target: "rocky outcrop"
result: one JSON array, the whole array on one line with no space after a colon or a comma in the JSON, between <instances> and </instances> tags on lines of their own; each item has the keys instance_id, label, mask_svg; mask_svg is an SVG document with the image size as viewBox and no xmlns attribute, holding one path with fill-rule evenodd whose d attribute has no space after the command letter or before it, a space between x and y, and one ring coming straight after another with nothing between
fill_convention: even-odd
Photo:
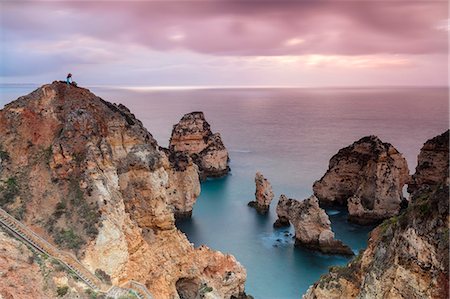
<instances>
[{"instance_id":1,"label":"rocky outcrop","mask_svg":"<svg viewBox=\"0 0 450 299\"><path fill-rule=\"evenodd\" d=\"M198 194L197 168L188 157L178 154L171 154L159 148L152 136L125 106L106 102L85 89L56 82L43 86L30 94L8 104L0 112L0 144L2 164L0 175L0 206L57 247L76 254L84 266L92 272L105 273L114 285L119 285L129 280L134 280L145 284L155 298L176 298L185 291L181 281L191 281L190 288L207 288L209 295L225 299L243 294L246 271L233 257L204 247L194 248L185 235L176 229L174 222L174 212L192 211L192 204Z\"/></svg>"},{"instance_id":2,"label":"rocky outcrop","mask_svg":"<svg viewBox=\"0 0 450 299\"><path fill-rule=\"evenodd\" d=\"M178 124L174 125L169 145L170 150L176 152L184 152L190 155L195 163L198 167L200 178L205 179L208 177L220 177L226 175L230 170L228 164L229 158L228 153L222 141L219 133L212 133L209 123L205 119L203 112L193 112L184 115Z\"/></svg>"},{"instance_id":3,"label":"rocky outcrop","mask_svg":"<svg viewBox=\"0 0 450 299\"><path fill-rule=\"evenodd\" d=\"M347 246L340 241L334 238L334 234L331 229L331 223L328 216L323 209L320 208L318 200L314 195L302 201L287 198L285 195L281 195L277 207L277 212L279 219L278 226L289 221L294 226L295 232L295 245L300 246L330 254L334 254L353 255L353 251Z\"/></svg>"},{"instance_id":4,"label":"rocky outcrop","mask_svg":"<svg viewBox=\"0 0 450 299\"><path fill-rule=\"evenodd\" d=\"M200 194L200 185L197 166L188 155L182 152L172 152L161 147L160 150L165 152L168 158L171 167L168 173L170 181L176 182L176 184L172 184L167 190L169 202L174 208L174 215L176 219L191 218L193 207L197 198Z\"/></svg>"},{"instance_id":5,"label":"rocky outcrop","mask_svg":"<svg viewBox=\"0 0 450 299\"><path fill-rule=\"evenodd\" d=\"M428 141L421 151L416 172L411 202L406 210L401 214L386 220L371 233L367 249L345 267L333 267L328 275L324 276L308 290L303 299L362 298L449 298L449 292L448 278L449 274L449 195L448 174L440 179L440 183L430 184L430 180L418 180L425 177L430 171L429 167L420 167L427 157L429 165L441 165L437 169L448 168L449 162L441 159L446 154L427 154L432 143L442 144L448 136L442 135ZM446 150L448 155L448 146Z\"/></svg>"},{"instance_id":6,"label":"rocky outcrop","mask_svg":"<svg viewBox=\"0 0 450 299\"><path fill-rule=\"evenodd\" d=\"M256 184L255 198L256 200L248 203L248 205L255 208L259 213L266 214L269 210L271 201L275 197L270 182L258 171L255 176L255 186Z\"/></svg>"},{"instance_id":7,"label":"rocky outcrop","mask_svg":"<svg viewBox=\"0 0 450 299\"><path fill-rule=\"evenodd\" d=\"M426 188L428 189L440 185L449 183L449 162L449 129L447 131L433 138L426 141L421 150L418 156L418 162L415 173L412 177L408 185L408 191L414 198L416 193L420 192L420 188Z\"/></svg>"},{"instance_id":8,"label":"rocky outcrop","mask_svg":"<svg viewBox=\"0 0 450 299\"><path fill-rule=\"evenodd\" d=\"M391 144L383 142L375 136L369 136L361 139L341 150L331 158L328 170L322 178L314 183L313 188L314 192L321 204L330 205L334 204L348 206L349 220L362 224L374 223L398 214L405 201L402 190L409 179L409 172L406 160Z\"/></svg>"}]
</instances>

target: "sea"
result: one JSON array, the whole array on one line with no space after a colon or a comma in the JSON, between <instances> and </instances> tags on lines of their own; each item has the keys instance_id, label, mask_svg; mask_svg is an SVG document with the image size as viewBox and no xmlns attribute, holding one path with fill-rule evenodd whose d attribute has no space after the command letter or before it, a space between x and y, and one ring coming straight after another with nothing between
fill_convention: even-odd
<instances>
[{"instance_id":1,"label":"sea","mask_svg":"<svg viewBox=\"0 0 450 299\"><path fill-rule=\"evenodd\" d=\"M391 143L406 157L410 173L414 173L420 148L426 140L440 134L449 128L449 90L445 87L335 88L161 88L105 87L97 86L89 89L107 101L124 104L130 109L152 134L161 146L167 146L173 125L186 113L194 111L203 111L214 132L219 132L229 152L231 173L224 178L208 180L202 183L201 194L196 203L191 219L177 223L178 228L186 234L189 240L197 246L204 244L215 250L234 255L247 271L246 292L258 299L282 299L301 298L308 288L333 266L345 265L350 259L336 255L326 255L308 250L294 247L293 228L274 229L273 224L276 219L276 204L281 194L300 200L312 196L312 184L326 172L330 158L340 149L365 136L376 135L383 141ZM347 222L347 211L343 209L327 209L336 237L349 245L356 254L366 247L369 232L373 227L355 225ZM246 204L254 199L255 187L254 177L258 170L272 183L275 195L268 215L260 215ZM37 85L0 85L0 107L13 100L34 90Z\"/></svg>"}]
</instances>

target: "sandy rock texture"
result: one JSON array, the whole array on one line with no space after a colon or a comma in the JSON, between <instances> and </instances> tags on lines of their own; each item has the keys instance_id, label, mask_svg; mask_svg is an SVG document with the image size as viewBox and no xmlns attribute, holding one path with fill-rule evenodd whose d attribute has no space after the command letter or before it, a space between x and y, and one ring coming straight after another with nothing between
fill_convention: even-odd
<instances>
[{"instance_id":1,"label":"sandy rock texture","mask_svg":"<svg viewBox=\"0 0 450 299\"><path fill-rule=\"evenodd\" d=\"M313 188L314 192L321 204L336 205L343 205L348 207L350 221L365 224L375 223L398 214L402 206L406 204L402 191L403 187L410 179L409 172L406 160L391 144L382 142L377 136L369 136L360 139L351 145L342 149L331 158L328 170L322 178L314 183Z\"/></svg>"},{"instance_id":2,"label":"sandy rock texture","mask_svg":"<svg viewBox=\"0 0 450 299\"><path fill-rule=\"evenodd\" d=\"M200 178L205 179L208 177L220 177L228 174L230 170L228 163L229 159L228 152L223 143L219 133L212 133L209 123L206 120L203 112L191 112L183 116L179 122L173 128L169 146L170 150L176 152L184 152L190 155L194 162L198 167Z\"/></svg>"},{"instance_id":3,"label":"sandy rock texture","mask_svg":"<svg viewBox=\"0 0 450 299\"><path fill-rule=\"evenodd\" d=\"M277 207L277 214L280 220L277 220L277 226L281 226L281 224L288 224L287 221L293 225L295 230L295 245L300 246L330 254L354 255L353 251L346 245L334 238L334 234L331 229L331 223L328 216L323 209L320 208L318 200L314 195L304 200L300 201L288 198L284 195L281 195Z\"/></svg>"},{"instance_id":4,"label":"sandy rock texture","mask_svg":"<svg viewBox=\"0 0 450 299\"><path fill-rule=\"evenodd\" d=\"M33 251L14 237L0 230L0 298L7 299L39 299L58 298L58 292L65 294L66 298L90 298L87 285L75 279L69 273L67 269L56 261Z\"/></svg>"},{"instance_id":5,"label":"sandy rock texture","mask_svg":"<svg viewBox=\"0 0 450 299\"><path fill-rule=\"evenodd\" d=\"M186 292L198 293L206 285L209 294L222 298L243 295L246 271L233 256L214 251L206 247L194 248L185 235L176 229L174 213L189 212L199 192L199 184L196 165L187 157L180 155L173 156L160 148L152 136L125 106L106 102L85 89L54 81L7 105L0 112L0 152L2 159L0 177L0 205L43 237L61 249L73 252L91 272L102 271L109 276L113 284L121 284L131 279L144 283L155 298L178 298Z\"/></svg>"},{"instance_id":6,"label":"sandy rock texture","mask_svg":"<svg viewBox=\"0 0 450 299\"><path fill-rule=\"evenodd\" d=\"M386 220L371 233L367 248L345 267L333 267L330 272L312 286L303 297L304 299L363 298L448 298L449 294L448 278L449 274L449 194L448 175L441 176L441 170L448 167L448 146L446 154L442 152L445 148L441 145L449 140L447 132L426 142L418 157L418 166L414 175L415 180L413 185L411 202L406 210L399 215ZM424 163L437 166L431 167L423 167ZM424 180L430 176L433 180Z\"/></svg>"},{"instance_id":7,"label":"sandy rock texture","mask_svg":"<svg viewBox=\"0 0 450 299\"><path fill-rule=\"evenodd\" d=\"M414 196L417 192L420 192L420 188L430 188L430 187L449 183L449 162L449 129L447 131L433 138L426 141L421 150L418 157L418 162L415 173L408 185L408 192Z\"/></svg>"}]
</instances>

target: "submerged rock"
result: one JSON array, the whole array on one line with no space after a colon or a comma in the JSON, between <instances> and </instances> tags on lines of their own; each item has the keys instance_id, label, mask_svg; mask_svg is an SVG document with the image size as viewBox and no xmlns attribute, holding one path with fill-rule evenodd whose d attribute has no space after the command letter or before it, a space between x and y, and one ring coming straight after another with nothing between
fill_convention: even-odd
<instances>
[{"instance_id":1,"label":"submerged rock","mask_svg":"<svg viewBox=\"0 0 450 299\"><path fill-rule=\"evenodd\" d=\"M448 155L448 147L444 147L448 139L447 132L426 142L419 155L418 164L412 186L412 198L408 208L399 215L386 220L373 231L370 236L367 249L345 267L332 267L329 274L322 276L320 280L311 286L303 298L308 299L375 298L449 298L449 292L448 280L449 274L449 193L448 174L441 176L441 169L449 169L449 160L441 158ZM423 167L425 161L434 167ZM429 174L432 180L425 179Z\"/></svg>"},{"instance_id":2,"label":"submerged rock","mask_svg":"<svg viewBox=\"0 0 450 299\"><path fill-rule=\"evenodd\" d=\"M328 170L322 178L314 183L313 187L314 193L322 204L343 205L348 207L350 221L362 224L374 223L398 214L402 205L405 201L402 189L409 179L409 172L406 160L391 144L382 142L377 136L369 136L361 139L341 150L331 158Z\"/></svg>"},{"instance_id":3,"label":"submerged rock","mask_svg":"<svg viewBox=\"0 0 450 299\"><path fill-rule=\"evenodd\" d=\"M294 226L295 232L295 245L319 251L329 254L334 254L353 255L351 248L334 238L334 234L331 229L331 223L328 216L323 209L320 208L318 200L314 195L309 198L302 201L287 198L285 195L281 195L277 207L277 213L279 218L278 223L283 224L288 220Z\"/></svg>"},{"instance_id":4,"label":"submerged rock","mask_svg":"<svg viewBox=\"0 0 450 299\"><path fill-rule=\"evenodd\" d=\"M256 200L248 203L248 205L255 208L259 213L266 214L269 210L270 204L274 197L274 194L270 182L258 171L255 176L255 181L256 187L255 198Z\"/></svg>"},{"instance_id":5,"label":"submerged rock","mask_svg":"<svg viewBox=\"0 0 450 299\"><path fill-rule=\"evenodd\" d=\"M229 159L228 152L223 143L219 133L212 133L209 123L205 119L203 112L192 112L184 115L178 124L174 125L169 145L170 150L176 152L184 152L190 155L194 162L198 167L200 178L205 179L208 177L220 177L226 175L230 170L228 163Z\"/></svg>"},{"instance_id":6,"label":"submerged rock","mask_svg":"<svg viewBox=\"0 0 450 299\"><path fill-rule=\"evenodd\" d=\"M247 271L232 256L204 247L195 248L175 225L174 212L183 213L191 211L193 202L198 194L199 184L196 165L186 155L168 152L159 148L156 141L140 122L125 106L113 104L103 100L86 89L72 86L65 83L54 82L43 86L30 94L6 105L0 112L0 144L2 164L0 175L0 205L42 237L64 250L77 255L81 263L92 272L103 273L116 286L133 279L144 284L155 298L176 298L205 283L217 298L228 298L243 294ZM12 297L21 298L20 288L7 288ZM22 272L11 268L10 274L23 276ZM41 285L27 286L32 289ZM0 295L4 286L0 285Z\"/></svg>"}]
</instances>

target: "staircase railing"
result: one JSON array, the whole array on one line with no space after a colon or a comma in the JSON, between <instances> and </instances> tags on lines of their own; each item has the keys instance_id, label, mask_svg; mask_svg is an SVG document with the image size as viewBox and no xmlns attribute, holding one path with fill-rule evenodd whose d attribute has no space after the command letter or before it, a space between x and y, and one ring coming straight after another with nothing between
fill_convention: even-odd
<instances>
[{"instance_id":1,"label":"staircase railing","mask_svg":"<svg viewBox=\"0 0 450 299\"><path fill-rule=\"evenodd\" d=\"M8 230L13 233L26 243L36 250L49 256L59 261L72 271L93 290L105 293L116 287L105 284L87 269L73 254L66 252L60 250L41 237L21 222L16 219L4 210L5 209L0 208L0 224ZM139 299L152 299L152 296L144 284L131 280L124 284L121 288L127 289L135 294Z\"/></svg>"}]
</instances>

